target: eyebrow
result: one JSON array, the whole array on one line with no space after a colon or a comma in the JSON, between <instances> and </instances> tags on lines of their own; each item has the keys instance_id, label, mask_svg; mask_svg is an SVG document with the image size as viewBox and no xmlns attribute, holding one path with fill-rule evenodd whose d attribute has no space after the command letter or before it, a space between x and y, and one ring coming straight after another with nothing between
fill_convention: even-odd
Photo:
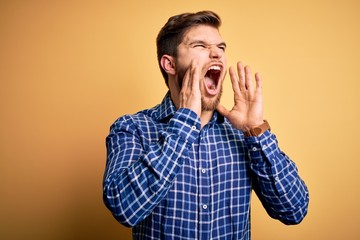
<instances>
[{"instance_id":1,"label":"eyebrow","mask_svg":"<svg viewBox=\"0 0 360 240\"><path fill-rule=\"evenodd\" d=\"M209 44L204 41L200 40L195 40L191 41L187 44L190 45L199 44L208 45L212 45L221 46L226 48L227 46L225 42L221 42L217 44Z\"/></svg>"}]
</instances>

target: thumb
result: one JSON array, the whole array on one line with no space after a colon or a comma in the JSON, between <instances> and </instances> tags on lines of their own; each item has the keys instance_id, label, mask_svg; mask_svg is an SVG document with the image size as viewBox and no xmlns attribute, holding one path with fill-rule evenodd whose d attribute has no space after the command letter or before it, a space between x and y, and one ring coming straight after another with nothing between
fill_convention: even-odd
<instances>
[{"instance_id":1,"label":"thumb","mask_svg":"<svg viewBox=\"0 0 360 240\"><path fill-rule=\"evenodd\" d=\"M224 106L219 103L217 106L217 108L216 108L219 113L224 116L227 117L229 114L230 113L229 110L227 110Z\"/></svg>"}]
</instances>

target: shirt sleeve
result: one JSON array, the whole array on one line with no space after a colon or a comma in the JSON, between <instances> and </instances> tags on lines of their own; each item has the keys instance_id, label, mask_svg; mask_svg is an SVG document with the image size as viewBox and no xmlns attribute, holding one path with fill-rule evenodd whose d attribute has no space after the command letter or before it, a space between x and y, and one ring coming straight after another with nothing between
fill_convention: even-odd
<instances>
[{"instance_id":1,"label":"shirt sleeve","mask_svg":"<svg viewBox=\"0 0 360 240\"><path fill-rule=\"evenodd\" d=\"M178 110L170 120L167 128L158 132L159 139L145 147L142 142L138 127L130 116L119 119L111 128L110 133L106 139L107 155L107 162L104 176L103 187L103 199L105 204L119 222L126 226L134 226L147 217L164 197L165 197L171 186L175 177L181 168L185 157L188 157L188 149L197 137L199 133L201 125L200 120L196 114L190 110L184 108ZM142 124L150 124L146 122Z\"/></svg>"},{"instance_id":2,"label":"shirt sleeve","mask_svg":"<svg viewBox=\"0 0 360 240\"><path fill-rule=\"evenodd\" d=\"M253 187L263 205L270 216L281 221L286 224L296 224L302 221L307 213L309 200L309 196L307 186L298 174L297 167L293 161L279 149L277 140L274 134L267 130L265 133L258 137L250 137L245 139L249 152L250 164L253 174Z\"/></svg>"}]
</instances>

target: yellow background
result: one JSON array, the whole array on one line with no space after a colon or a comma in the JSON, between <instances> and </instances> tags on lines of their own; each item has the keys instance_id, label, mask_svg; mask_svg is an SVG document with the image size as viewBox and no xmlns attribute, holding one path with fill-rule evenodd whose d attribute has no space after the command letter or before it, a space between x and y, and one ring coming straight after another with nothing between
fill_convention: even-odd
<instances>
[{"instance_id":1,"label":"yellow background","mask_svg":"<svg viewBox=\"0 0 360 240\"><path fill-rule=\"evenodd\" d=\"M252 239L293 239L359 239L360 191L359 181L360 157L359 135L360 39L360 2L356 0L328 1L305 0L301 1L241 1L198 0L146 1L4 1L0 2L0 103L1 109L0 144L0 239L130 239L130 230L123 227L114 220L102 203L102 176L105 164L105 138L112 123L119 116L153 106L161 101L167 91L156 62L155 37L169 16L179 13L207 9L216 11L223 18L222 35L226 41L229 65L234 65L237 60L242 60L261 73L264 81L265 114L278 138L282 149L297 163L300 173L310 189L309 214L299 226L286 226L268 217L254 194L252 213ZM222 103L228 107L233 103L230 80L227 76Z\"/></svg>"}]
</instances>

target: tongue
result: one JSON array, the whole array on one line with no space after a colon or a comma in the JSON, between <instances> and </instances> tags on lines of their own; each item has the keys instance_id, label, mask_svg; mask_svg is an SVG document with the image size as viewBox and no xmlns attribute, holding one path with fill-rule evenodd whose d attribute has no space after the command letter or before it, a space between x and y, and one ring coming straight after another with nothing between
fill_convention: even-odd
<instances>
[{"instance_id":1,"label":"tongue","mask_svg":"<svg viewBox=\"0 0 360 240\"><path fill-rule=\"evenodd\" d=\"M205 77L206 85L209 90L215 90L216 88L216 80L214 80L218 78L218 71L213 70L209 70L206 74Z\"/></svg>"},{"instance_id":2,"label":"tongue","mask_svg":"<svg viewBox=\"0 0 360 240\"><path fill-rule=\"evenodd\" d=\"M212 90L216 89L216 85L214 80L212 78L206 77L205 79L206 85L208 89Z\"/></svg>"}]
</instances>

